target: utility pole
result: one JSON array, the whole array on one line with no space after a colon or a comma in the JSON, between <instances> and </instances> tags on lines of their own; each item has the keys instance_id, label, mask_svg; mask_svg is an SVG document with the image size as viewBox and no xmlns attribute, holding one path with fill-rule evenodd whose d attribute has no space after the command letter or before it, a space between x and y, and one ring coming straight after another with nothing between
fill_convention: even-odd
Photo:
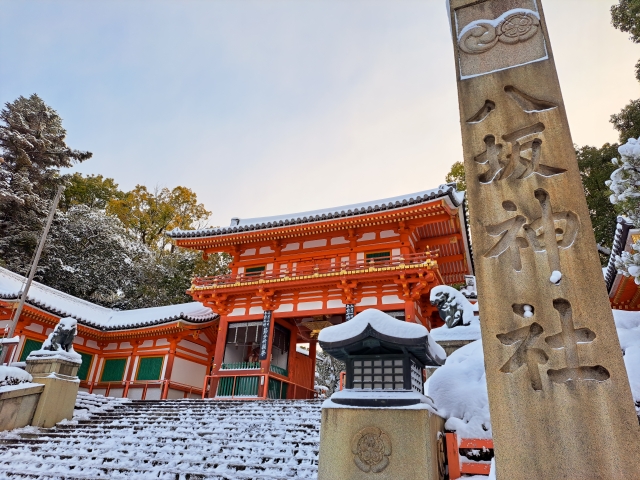
<instances>
[{"instance_id":1,"label":"utility pole","mask_svg":"<svg viewBox=\"0 0 640 480\"><path fill-rule=\"evenodd\" d=\"M24 290L22 292L20 300L17 308L10 324L9 325L9 330L6 338L13 338L17 324L19 319L38 265L41 254L45 244L46 238L50 229L57 206L64 190L64 186L59 186L46 222L29 274ZM7 349L3 344L0 354L0 365L4 364L7 351Z\"/></svg>"}]
</instances>

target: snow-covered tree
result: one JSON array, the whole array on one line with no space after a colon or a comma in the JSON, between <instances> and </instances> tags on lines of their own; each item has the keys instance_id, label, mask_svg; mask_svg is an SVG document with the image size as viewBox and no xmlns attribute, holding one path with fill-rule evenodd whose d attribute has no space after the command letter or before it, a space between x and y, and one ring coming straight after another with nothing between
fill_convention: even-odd
<instances>
[{"instance_id":1,"label":"snow-covered tree","mask_svg":"<svg viewBox=\"0 0 640 480\"><path fill-rule=\"evenodd\" d=\"M62 118L35 94L27 98L21 96L13 102L5 104L5 108L0 111L0 156L3 160L0 164L0 256L4 265L20 273L26 273L56 189L65 180L60 174L60 168L72 166L75 162L81 162L91 157L92 153L70 149L65 142L66 132L62 125Z\"/></svg>"},{"instance_id":2,"label":"snow-covered tree","mask_svg":"<svg viewBox=\"0 0 640 480\"><path fill-rule=\"evenodd\" d=\"M65 212L57 212L38 271L38 279L47 285L78 297L107 306L112 306L122 302L125 293L136 287L140 281L140 273L138 265L152 256L151 252L129 235L124 227L117 218L106 215L103 210L92 209L85 205L75 205Z\"/></svg>"},{"instance_id":3,"label":"snow-covered tree","mask_svg":"<svg viewBox=\"0 0 640 480\"><path fill-rule=\"evenodd\" d=\"M340 361L323 351L318 351L316 363L316 385L327 387L326 395L329 396L339 389L339 380L340 372L346 369L344 362Z\"/></svg>"},{"instance_id":4,"label":"snow-covered tree","mask_svg":"<svg viewBox=\"0 0 640 480\"><path fill-rule=\"evenodd\" d=\"M610 200L629 221L635 225L640 225L640 143L636 139L630 138L625 144L619 147L620 159L615 158L611 160L617 168L606 183L612 192ZM640 241L633 243L631 252L624 252L615 258L615 265L619 272L627 276L634 276L636 284L640 284Z\"/></svg>"}]
</instances>

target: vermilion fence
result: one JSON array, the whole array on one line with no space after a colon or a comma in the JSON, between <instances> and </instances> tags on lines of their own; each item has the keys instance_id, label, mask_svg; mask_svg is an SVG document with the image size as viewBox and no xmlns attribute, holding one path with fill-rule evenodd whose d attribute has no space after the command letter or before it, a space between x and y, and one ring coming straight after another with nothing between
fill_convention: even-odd
<instances>
[{"instance_id":1,"label":"vermilion fence","mask_svg":"<svg viewBox=\"0 0 640 480\"><path fill-rule=\"evenodd\" d=\"M305 277L309 278L315 275L336 274L343 272L361 272L381 270L388 268L404 266L409 267L418 267L436 259L438 254L435 250L428 253L409 254L398 256L378 258L353 262L343 262L340 257L329 259L324 259L313 265L298 265L290 271L286 270L245 273L234 275L222 275L210 277L195 277L191 283L196 287L208 287L274 280Z\"/></svg>"},{"instance_id":2,"label":"vermilion fence","mask_svg":"<svg viewBox=\"0 0 640 480\"><path fill-rule=\"evenodd\" d=\"M456 433L446 433L447 461L449 469L449 476L450 480L454 480L461 478L462 474L475 475L489 475L490 471L490 461L470 461L460 455L460 449L471 449L485 452L493 449L493 441L490 439L460 439L459 444Z\"/></svg>"}]
</instances>

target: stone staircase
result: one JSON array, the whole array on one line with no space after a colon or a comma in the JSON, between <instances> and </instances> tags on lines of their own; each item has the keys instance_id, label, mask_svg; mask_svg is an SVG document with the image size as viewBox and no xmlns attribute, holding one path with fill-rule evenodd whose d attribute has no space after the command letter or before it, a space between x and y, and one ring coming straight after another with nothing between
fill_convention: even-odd
<instances>
[{"instance_id":1,"label":"stone staircase","mask_svg":"<svg viewBox=\"0 0 640 480\"><path fill-rule=\"evenodd\" d=\"M83 393L76 406L78 413L72 421L62 423L51 429L24 428L0 435L0 478L31 479L162 479L181 480L298 479L317 478L321 401L219 401L207 400L120 401Z\"/></svg>"}]
</instances>

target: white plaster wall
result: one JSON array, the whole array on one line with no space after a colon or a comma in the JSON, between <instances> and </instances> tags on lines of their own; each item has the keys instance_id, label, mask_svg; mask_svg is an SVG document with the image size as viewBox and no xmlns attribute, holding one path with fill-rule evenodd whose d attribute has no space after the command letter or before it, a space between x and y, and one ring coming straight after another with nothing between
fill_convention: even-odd
<instances>
[{"instance_id":1,"label":"white plaster wall","mask_svg":"<svg viewBox=\"0 0 640 480\"><path fill-rule=\"evenodd\" d=\"M331 240L331 245L335 245L346 244L351 243L344 237L333 237Z\"/></svg>"},{"instance_id":2,"label":"white plaster wall","mask_svg":"<svg viewBox=\"0 0 640 480\"><path fill-rule=\"evenodd\" d=\"M377 303L377 297L365 297L356 305L359 306L367 306L376 305Z\"/></svg>"},{"instance_id":3,"label":"white plaster wall","mask_svg":"<svg viewBox=\"0 0 640 480\"><path fill-rule=\"evenodd\" d=\"M42 333L44 328L43 327L42 325L33 323L25 327L26 331L27 330L33 331L38 333Z\"/></svg>"},{"instance_id":4,"label":"white plaster wall","mask_svg":"<svg viewBox=\"0 0 640 480\"><path fill-rule=\"evenodd\" d=\"M178 345L180 347L188 348L188 349L207 355L207 350L205 347L195 343L186 340L182 340Z\"/></svg>"},{"instance_id":5,"label":"white plaster wall","mask_svg":"<svg viewBox=\"0 0 640 480\"><path fill-rule=\"evenodd\" d=\"M376 233L374 232L368 232L366 233L365 233L357 240L358 242L365 241L374 240L376 237Z\"/></svg>"},{"instance_id":6,"label":"white plaster wall","mask_svg":"<svg viewBox=\"0 0 640 480\"><path fill-rule=\"evenodd\" d=\"M296 250L300 248L300 243L290 243L286 245L281 251L287 251Z\"/></svg>"},{"instance_id":7,"label":"white plaster wall","mask_svg":"<svg viewBox=\"0 0 640 480\"><path fill-rule=\"evenodd\" d=\"M252 249L248 249L239 256L249 256L257 254L256 253L256 249L254 248L250 248Z\"/></svg>"},{"instance_id":8,"label":"white plaster wall","mask_svg":"<svg viewBox=\"0 0 640 480\"><path fill-rule=\"evenodd\" d=\"M302 311L320 309L324 306L322 301L314 301L312 302L302 302L298 303L297 308L298 311Z\"/></svg>"},{"instance_id":9,"label":"white plaster wall","mask_svg":"<svg viewBox=\"0 0 640 480\"><path fill-rule=\"evenodd\" d=\"M85 344L87 346L93 348L98 349L99 347L96 341L92 340L87 340Z\"/></svg>"},{"instance_id":10,"label":"white plaster wall","mask_svg":"<svg viewBox=\"0 0 640 480\"><path fill-rule=\"evenodd\" d=\"M260 248L259 253L262 254L274 253L274 251L271 247L267 246Z\"/></svg>"},{"instance_id":11,"label":"white plaster wall","mask_svg":"<svg viewBox=\"0 0 640 480\"><path fill-rule=\"evenodd\" d=\"M282 304L274 311L277 312L292 312L294 307L294 305L292 304Z\"/></svg>"},{"instance_id":12,"label":"white plaster wall","mask_svg":"<svg viewBox=\"0 0 640 480\"><path fill-rule=\"evenodd\" d=\"M206 366L180 358L176 357L174 361L171 380L180 383L200 388L202 387L206 373Z\"/></svg>"},{"instance_id":13,"label":"white plaster wall","mask_svg":"<svg viewBox=\"0 0 640 480\"><path fill-rule=\"evenodd\" d=\"M229 316L236 316L245 315L246 313L246 308L242 307L236 307L238 308L234 308L234 310L227 315Z\"/></svg>"},{"instance_id":14,"label":"white plaster wall","mask_svg":"<svg viewBox=\"0 0 640 480\"><path fill-rule=\"evenodd\" d=\"M254 306L249 309L249 313L250 315L255 314L262 314L263 312L262 306Z\"/></svg>"},{"instance_id":15,"label":"white plaster wall","mask_svg":"<svg viewBox=\"0 0 640 480\"><path fill-rule=\"evenodd\" d=\"M327 239L319 239L317 240L313 240L304 242L303 244L303 248L310 248L323 247L327 245Z\"/></svg>"},{"instance_id":16,"label":"white plaster wall","mask_svg":"<svg viewBox=\"0 0 640 480\"><path fill-rule=\"evenodd\" d=\"M170 342L163 338L162 338L155 340L155 345L158 346L165 346L170 345Z\"/></svg>"},{"instance_id":17,"label":"white plaster wall","mask_svg":"<svg viewBox=\"0 0 640 480\"><path fill-rule=\"evenodd\" d=\"M397 295L386 295L382 297L382 304L389 304L404 303L404 300L402 299Z\"/></svg>"},{"instance_id":18,"label":"white plaster wall","mask_svg":"<svg viewBox=\"0 0 640 480\"><path fill-rule=\"evenodd\" d=\"M400 235L392 230L386 230L380 232L380 238L387 238L400 236Z\"/></svg>"},{"instance_id":19,"label":"white plaster wall","mask_svg":"<svg viewBox=\"0 0 640 480\"><path fill-rule=\"evenodd\" d=\"M327 308L341 308L345 306L342 301L343 300L328 300L327 303Z\"/></svg>"}]
</instances>

